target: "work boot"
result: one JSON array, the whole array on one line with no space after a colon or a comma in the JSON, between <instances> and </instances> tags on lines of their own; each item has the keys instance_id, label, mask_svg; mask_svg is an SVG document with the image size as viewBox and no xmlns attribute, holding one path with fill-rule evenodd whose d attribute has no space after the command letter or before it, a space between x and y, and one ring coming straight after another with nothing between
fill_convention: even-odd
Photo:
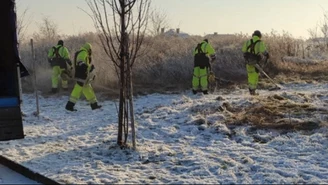
<instances>
[{"instance_id":1,"label":"work boot","mask_svg":"<svg viewBox=\"0 0 328 185\"><path fill-rule=\"evenodd\" d=\"M254 91L256 91L256 89L255 89L249 89L250 95L255 96L256 95L260 95Z\"/></svg>"},{"instance_id":2,"label":"work boot","mask_svg":"<svg viewBox=\"0 0 328 185\"><path fill-rule=\"evenodd\" d=\"M91 104L90 105L92 109L93 110L101 108L102 106L97 104L97 102Z\"/></svg>"},{"instance_id":3,"label":"work boot","mask_svg":"<svg viewBox=\"0 0 328 185\"><path fill-rule=\"evenodd\" d=\"M208 90L204 90L203 93L204 95L208 94Z\"/></svg>"},{"instance_id":4,"label":"work boot","mask_svg":"<svg viewBox=\"0 0 328 185\"><path fill-rule=\"evenodd\" d=\"M76 104L70 101L68 101L66 105L65 109L71 111L76 111L78 110L74 109L74 105Z\"/></svg>"},{"instance_id":5,"label":"work boot","mask_svg":"<svg viewBox=\"0 0 328 185\"><path fill-rule=\"evenodd\" d=\"M51 93L53 93L54 94L58 92L58 88L52 88Z\"/></svg>"},{"instance_id":6,"label":"work boot","mask_svg":"<svg viewBox=\"0 0 328 185\"><path fill-rule=\"evenodd\" d=\"M254 90L253 90L249 88L249 92L251 96L252 95L254 94Z\"/></svg>"}]
</instances>

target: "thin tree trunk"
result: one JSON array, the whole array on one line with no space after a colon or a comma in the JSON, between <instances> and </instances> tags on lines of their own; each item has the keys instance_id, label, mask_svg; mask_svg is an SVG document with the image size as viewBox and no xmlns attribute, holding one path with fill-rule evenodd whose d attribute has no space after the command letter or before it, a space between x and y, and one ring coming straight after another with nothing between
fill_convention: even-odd
<instances>
[{"instance_id":1,"label":"thin tree trunk","mask_svg":"<svg viewBox=\"0 0 328 185\"><path fill-rule=\"evenodd\" d=\"M118 139L118 143L121 147L123 144L123 129L124 123L123 125L124 119L125 93L125 77L124 73L125 69L125 64L124 56L125 48L123 43L121 41L120 56L120 94L119 113L119 118ZM125 27L125 0L120 0L121 12L121 39L124 39Z\"/></svg>"},{"instance_id":2,"label":"thin tree trunk","mask_svg":"<svg viewBox=\"0 0 328 185\"><path fill-rule=\"evenodd\" d=\"M120 93L119 96L118 121L118 131L117 144L121 147L125 147L127 143L130 126L131 123L132 133L133 148L136 149L135 120L133 106L132 71L132 67L144 37L144 32L146 31L150 2L152 0L86 0L92 12L93 13L88 15L93 19L97 30L101 33L99 37L107 55L113 62L117 73L118 73ZM109 14L107 6L113 11L113 31L109 25ZM133 7L137 6L137 12L133 11ZM137 16L133 16L133 12L138 14ZM130 43L129 39L131 35L132 40ZM117 49L116 43L120 43Z\"/></svg>"},{"instance_id":3,"label":"thin tree trunk","mask_svg":"<svg viewBox=\"0 0 328 185\"><path fill-rule=\"evenodd\" d=\"M124 103L125 95L124 91L125 91L124 83L125 79L124 70L124 59L121 59L120 72L120 89L119 112L119 117L118 124L119 122L118 135L118 143L121 147L122 146L124 142L123 141L123 133L124 111Z\"/></svg>"},{"instance_id":4,"label":"thin tree trunk","mask_svg":"<svg viewBox=\"0 0 328 185\"><path fill-rule=\"evenodd\" d=\"M132 79L132 75L130 63L129 57L128 55L127 62L128 65L127 70L127 78L129 81L129 95L130 111L131 126L132 132L132 137L133 149L136 149L136 142L135 125L134 113L133 98L133 90Z\"/></svg>"},{"instance_id":5,"label":"thin tree trunk","mask_svg":"<svg viewBox=\"0 0 328 185\"><path fill-rule=\"evenodd\" d=\"M129 45L129 36L127 32L126 32L124 36L125 36L126 55L127 70L126 75L127 82L126 86L127 90L128 105L130 113L131 128L132 132L132 137L133 149L136 149L136 143L135 124L134 114L133 97L133 91L132 74L130 60L130 55L128 51Z\"/></svg>"}]
</instances>

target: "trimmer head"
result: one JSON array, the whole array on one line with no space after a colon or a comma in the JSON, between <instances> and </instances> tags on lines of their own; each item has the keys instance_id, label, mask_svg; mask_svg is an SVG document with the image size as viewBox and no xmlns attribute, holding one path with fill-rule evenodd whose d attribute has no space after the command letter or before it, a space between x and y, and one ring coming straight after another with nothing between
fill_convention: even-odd
<instances>
[{"instance_id":1,"label":"trimmer head","mask_svg":"<svg viewBox=\"0 0 328 185\"><path fill-rule=\"evenodd\" d=\"M269 91L281 90L282 88L281 87L277 85L277 86L270 88L269 87Z\"/></svg>"}]
</instances>

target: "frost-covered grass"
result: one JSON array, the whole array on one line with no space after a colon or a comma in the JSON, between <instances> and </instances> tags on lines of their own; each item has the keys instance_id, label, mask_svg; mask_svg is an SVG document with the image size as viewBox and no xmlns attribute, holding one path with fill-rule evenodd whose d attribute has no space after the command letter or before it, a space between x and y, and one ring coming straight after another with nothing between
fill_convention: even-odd
<instances>
[{"instance_id":1,"label":"frost-covered grass","mask_svg":"<svg viewBox=\"0 0 328 185\"><path fill-rule=\"evenodd\" d=\"M150 86L156 89L164 87L174 87L177 89L189 89L191 86L193 63L192 51L198 43L205 38L198 36L181 37L174 35L160 35L158 36L146 36L138 57L133 66L133 80L135 84L140 87L146 87ZM73 60L74 52L78 50L84 42L90 42L93 46L93 62L96 67L97 78L95 82L97 91L105 91L104 87L117 88L118 80L113 64L103 50L96 34L92 33L86 33L78 35L49 38L43 38L41 34L35 40L36 61L31 60L31 49L29 43L21 44L20 49L23 63L29 68L31 73L35 73L32 68L34 62L36 67L37 85L38 89L43 92L48 92L51 87L51 70L47 60L47 53L50 47L56 44L58 39L64 39L64 45L71 51L71 59ZM264 70L272 77L279 75L293 76L298 75L306 75L310 77L324 73L328 70L327 66L327 56L323 53L328 52L320 47L308 47L312 44L302 40L295 39L287 33L280 34L273 31L270 33L263 33L263 40L267 45L271 58ZM242 44L251 37L245 34L233 34L225 36L213 35L207 37L216 50L217 58L212 67L217 77L227 80L233 81L234 83L243 84L247 78L243 56L241 50ZM23 81L24 92L29 92L33 91L31 78L25 78ZM70 87L74 86L71 81Z\"/></svg>"},{"instance_id":2,"label":"frost-covered grass","mask_svg":"<svg viewBox=\"0 0 328 185\"><path fill-rule=\"evenodd\" d=\"M24 94L22 110L24 114L24 130L26 135L25 139L0 142L0 154L59 182L71 184L127 183L142 184L217 184L221 183L230 184L269 184L328 184L327 140L328 102L326 83L303 83L284 84L282 90L276 91L259 90L260 96L249 96L247 89L220 89L213 94L207 95L193 95L188 91L175 94L152 94L134 97L137 138L137 150L121 149L116 145L117 133L117 100L109 99L99 94L100 103L104 107L100 110L92 111L87 102L80 100L76 106L78 112L67 112L64 108L69 95L40 97L40 118L34 117L35 107L35 100L33 94Z\"/></svg>"}]
</instances>

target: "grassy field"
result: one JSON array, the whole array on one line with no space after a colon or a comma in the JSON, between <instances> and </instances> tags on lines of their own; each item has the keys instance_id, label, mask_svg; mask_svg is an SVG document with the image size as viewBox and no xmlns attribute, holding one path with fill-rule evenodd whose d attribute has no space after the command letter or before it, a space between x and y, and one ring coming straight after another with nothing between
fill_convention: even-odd
<instances>
[{"instance_id":1,"label":"grassy field","mask_svg":"<svg viewBox=\"0 0 328 185\"><path fill-rule=\"evenodd\" d=\"M172 90L182 90L189 89L191 86L193 63L192 51L196 44L205 38L198 36L180 37L177 35L146 36L141 51L133 67L133 76L135 91L139 93L145 93ZM264 34L262 39L267 45L271 57L264 69L270 76L282 82L286 81L309 80L326 80L325 74L328 70L328 64L326 54L327 48L322 45L303 40L295 39L287 33L277 34L274 31L268 34ZM31 49L29 43L25 43L21 44L20 49L21 58L23 62L29 69L32 74L35 72L37 80L37 88L42 92L48 92L51 87L51 69L47 61L47 50L57 43L58 39L64 39L64 44L69 50L73 60L74 52L78 50L83 43L90 42L93 46L93 61L96 67L97 78L93 84L97 92L106 92L109 88L113 91L117 92L118 79L112 62L105 53L95 33L87 33L73 36L64 36L56 38L45 38L39 35L35 39L36 62L31 58ZM216 50L217 58L212 67L216 76L224 81L231 82L220 84L220 87L226 87L232 84L243 86L247 83L247 76L241 49L243 42L251 38L249 35L237 34L232 35L211 35L206 37ZM23 91L28 92L33 92L31 77L23 79ZM71 80L70 87L73 87L73 80ZM35 71L33 69L33 62L35 65Z\"/></svg>"}]
</instances>

